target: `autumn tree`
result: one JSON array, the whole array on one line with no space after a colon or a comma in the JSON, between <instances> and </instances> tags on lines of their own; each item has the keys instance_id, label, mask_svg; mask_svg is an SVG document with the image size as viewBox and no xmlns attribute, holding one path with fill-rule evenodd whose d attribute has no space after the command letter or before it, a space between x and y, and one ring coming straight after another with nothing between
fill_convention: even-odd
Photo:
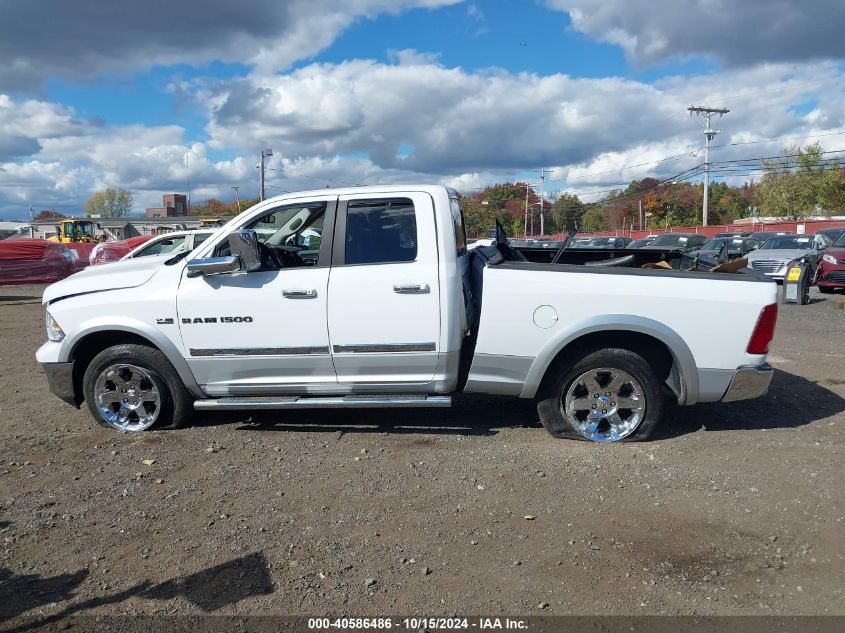
<instances>
[{"instance_id":1,"label":"autumn tree","mask_svg":"<svg viewBox=\"0 0 845 633\"><path fill-rule=\"evenodd\" d=\"M85 210L89 216L94 216L110 218L122 217L126 215L131 211L134 201L132 192L121 189L116 189L109 187L102 191L97 192L89 198L85 205Z\"/></svg>"},{"instance_id":2,"label":"autumn tree","mask_svg":"<svg viewBox=\"0 0 845 633\"><path fill-rule=\"evenodd\" d=\"M33 217L35 221L60 220L66 218L67 216L54 210L43 210Z\"/></svg>"},{"instance_id":3,"label":"autumn tree","mask_svg":"<svg viewBox=\"0 0 845 633\"><path fill-rule=\"evenodd\" d=\"M502 224L509 236L522 235L524 230L526 183L503 183L490 186L479 192L466 196L462 200L467 235L471 237L486 237L494 228L497 220ZM528 202L535 215L539 201L532 187L528 186ZM546 202L546 209L550 208ZM535 228L539 227L535 222Z\"/></svg>"}]
</instances>

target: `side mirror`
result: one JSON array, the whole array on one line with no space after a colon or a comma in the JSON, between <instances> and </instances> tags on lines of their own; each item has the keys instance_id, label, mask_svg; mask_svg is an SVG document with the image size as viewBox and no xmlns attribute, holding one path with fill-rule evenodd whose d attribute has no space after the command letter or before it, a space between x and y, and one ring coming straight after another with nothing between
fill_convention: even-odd
<instances>
[{"instance_id":1,"label":"side mirror","mask_svg":"<svg viewBox=\"0 0 845 633\"><path fill-rule=\"evenodd\" d=\"M206 258L193 260L187 264L187 276L191 278L202 276L209 276L236 272L241 270L241 265L239 257L235 255Z\"/></svg>"},{"instance_id":2,"label":"side mirror","mask_svg":"<svg viewBox=\"0 0 845 633\"><path fill-rule=\"evenodd\" d=\"M230 234L228 238L231 253L238 258L241 270L248 272L256 270L261 267L261 261L260 244L255 230L249 229L241 229Z\"/></svg>"}]
</instances>

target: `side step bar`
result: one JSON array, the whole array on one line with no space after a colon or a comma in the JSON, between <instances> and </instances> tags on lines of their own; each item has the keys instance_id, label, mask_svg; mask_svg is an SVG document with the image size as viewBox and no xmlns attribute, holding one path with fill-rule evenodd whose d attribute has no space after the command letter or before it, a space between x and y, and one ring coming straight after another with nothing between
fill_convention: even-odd
<instances>
[{"instance_id":1,"label":"side step bar","mask_svg":"<svg viewBox=\"0 0 845 633\"><path fill-rule=\"evenodd\" d=\"M452 396L387 394L383 395L357 395L322 397L296 396L227 397L212 399L203 399L195 401L194 406L195 410L268 410L291 409L348 408L442 408L451 406Z\"/></svg>"}]
</instances>

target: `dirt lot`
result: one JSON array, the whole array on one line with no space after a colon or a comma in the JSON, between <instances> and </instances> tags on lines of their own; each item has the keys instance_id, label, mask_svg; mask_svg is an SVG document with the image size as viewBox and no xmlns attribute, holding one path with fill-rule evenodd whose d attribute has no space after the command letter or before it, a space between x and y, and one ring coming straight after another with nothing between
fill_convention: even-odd
<instances>
[{"instance_id":1,"label":"dirt lot","mask_svg":"<svg viewBox=\"0 0 845 633\"><path fill-rule=\"evenodd\" d=\"M87 415L53 398L33 355L45 336L39 287L0 287L0 619L19 616L40 618L62 614L418 614L845 614L845 512L843 442L845 415L845 311L814 291L812 305L782 307L771 363L778 369L770 394L754 401L675 408L653 442L606 446L554 440L539 427L532 403L482 397L463 398L452 410L287 414L256 420L204 415L189 429L124 435L98 427Z\"/></svg>"}]
</instances>

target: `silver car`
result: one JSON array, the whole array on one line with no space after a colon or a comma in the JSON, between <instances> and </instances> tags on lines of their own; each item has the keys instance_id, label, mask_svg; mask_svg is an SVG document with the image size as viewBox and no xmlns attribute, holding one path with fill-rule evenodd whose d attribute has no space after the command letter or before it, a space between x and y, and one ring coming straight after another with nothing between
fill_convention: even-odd
<instances>
[{"instance_id":1,"label":"silver car","mask_svg":"<svg viewBox=\"0 0 845 633\"><path fill-rule=\"evenodd\" d=\"M750 252L747 256L750 267L778 281L782 281L786 274L788 266L792 261L805 257L810 264L813 276L824 251L830 244L830 239L823 235L809 235L787 234L770 238L761 245L759 249Z\"/></svg>"}]
</instances>

